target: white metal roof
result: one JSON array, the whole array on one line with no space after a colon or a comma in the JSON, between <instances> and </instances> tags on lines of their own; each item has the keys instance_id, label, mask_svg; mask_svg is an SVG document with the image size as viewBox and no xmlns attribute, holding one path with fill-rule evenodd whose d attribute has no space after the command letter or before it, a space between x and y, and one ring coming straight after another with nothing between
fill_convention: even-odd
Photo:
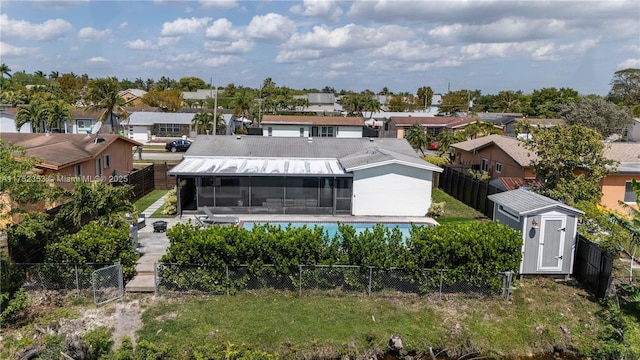
<instances>
[{"instance_id":1,"label":"white metal roof","mask_svg":"<svg viewBox=\"0 0 640 360\"><path fill-rule=\"evenodd\" d=\"M229 174L272 175L342 175L346 174L337 159L313 159L293 158L289 159L281 158L231 158L227 157L223 158L219 157L185 157L183 161L169 171L170 175L196 175Z\"/></svg>"}]
</instances>

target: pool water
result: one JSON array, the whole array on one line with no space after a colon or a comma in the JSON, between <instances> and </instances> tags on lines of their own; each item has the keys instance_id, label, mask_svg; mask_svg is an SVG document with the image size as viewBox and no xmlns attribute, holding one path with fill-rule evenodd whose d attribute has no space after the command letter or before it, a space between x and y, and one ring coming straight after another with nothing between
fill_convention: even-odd
<instances>
[{"instance_id":1,"label":"pool water","mask_svg":"<svg viewBox=\"0 0 640 360\"><path fill-rule=\"evenodd\" d=\"M296 222L269 222L270 225L279 226L283 229L290 225L292 227L301 227L306 226L311 229L315 226L319 226L323 227L329 238L333 238L338 231L338 223L332 222L314 222L310 223ZM409 223L380 223L381 224L391 229L398 228L402 234L404 239L408 239L410 236L410 230L412 225ZM367 229L371 229L379 223L366 223L356 222L351 223L345 222L344 224L352 226L355 230L356 234L361 233ZM265 222L244 222L241 227L248 230L252 230L255 224L265 224Z\"/></svg>"}]
</instances>

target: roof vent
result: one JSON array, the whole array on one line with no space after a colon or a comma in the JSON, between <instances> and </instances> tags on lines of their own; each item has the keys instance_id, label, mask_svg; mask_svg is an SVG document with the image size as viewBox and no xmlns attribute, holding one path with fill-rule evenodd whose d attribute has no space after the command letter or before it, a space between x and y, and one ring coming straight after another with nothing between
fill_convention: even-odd
<instances>
[{"instance_id":1,"label":"roof vent","mask_svg":"<svg viewBox=\"0 0 640 360\"><path fill-rule=\"evenodd\" d=\"M369 142L374 142L374 138L369 138Z\"/></svg>"},{"instance_id":2,"label":"roof vent","mask_svg":"<svg viewBox=\"0 0 640 360\"><path fill-rule=\"evenodd\" d=\"M242 137L240 136L236 136L236 137L237 140L241 140Z\"/></svg>"}]
</instances>

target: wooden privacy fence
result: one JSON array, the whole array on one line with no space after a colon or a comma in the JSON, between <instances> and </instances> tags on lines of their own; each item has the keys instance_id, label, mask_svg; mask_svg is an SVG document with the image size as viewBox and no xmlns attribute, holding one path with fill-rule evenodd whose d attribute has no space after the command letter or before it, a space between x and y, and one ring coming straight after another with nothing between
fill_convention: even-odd
<instances>
[{"instance_id":1,"label":"wooden privacy fence","mask_svg":"<svg viewBox=\"0 0 640 360\"><path fill-rule=\"evenodd\" d=\"M438 184L439 188L458 200L475 209L492 219L493 214L493 202L488 199L487 196L504 191L485 182L475 179L465 172L471 167L451 165L444 165L443 171L440 175Z\"/></svg>"},{"instance_id":2,"label":"wooden privacy fence","mask_svg":"<svg viewBox=\"0 0 640 360\"><path fill-rule=\"evenodd\" d=\"M155 189L154 168L154 163L141 169L135 170L126 175L116 177L122 181L110 183L115 186L122 185L132 185L133 189L130 201L134 202L138 200Z\"/></svg>"},{"instance_id":3,"label":"wooden privacy fence","mask_svg":"<svg viewBox=\"0 0 640 360\"><path fill-rule=\"evenodd\" d=\"M574 263L573 276L581 282L589 292L593 294L598 298L603 298L607 295L612 279L612 274L614 254L602 248L578 234L576 244L576 251Z\"/></svg>"}]
</instances>

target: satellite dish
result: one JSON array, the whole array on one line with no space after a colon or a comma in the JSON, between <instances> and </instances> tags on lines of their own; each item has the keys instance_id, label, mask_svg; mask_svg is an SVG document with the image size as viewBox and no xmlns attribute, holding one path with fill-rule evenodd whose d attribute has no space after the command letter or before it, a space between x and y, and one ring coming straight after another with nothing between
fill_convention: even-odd
<instances>
[{"instance_id":1,"label":"satellite dish","mask_svg":"<svg viewBox=\"0 0 640 360\"><path fill-rule=\"evenodd\" d=\"M99 131L100 130L102 125L102 121L98 121L92 126L91 133L93 135L97 135Z\"/></svg>"}]
</instances>

